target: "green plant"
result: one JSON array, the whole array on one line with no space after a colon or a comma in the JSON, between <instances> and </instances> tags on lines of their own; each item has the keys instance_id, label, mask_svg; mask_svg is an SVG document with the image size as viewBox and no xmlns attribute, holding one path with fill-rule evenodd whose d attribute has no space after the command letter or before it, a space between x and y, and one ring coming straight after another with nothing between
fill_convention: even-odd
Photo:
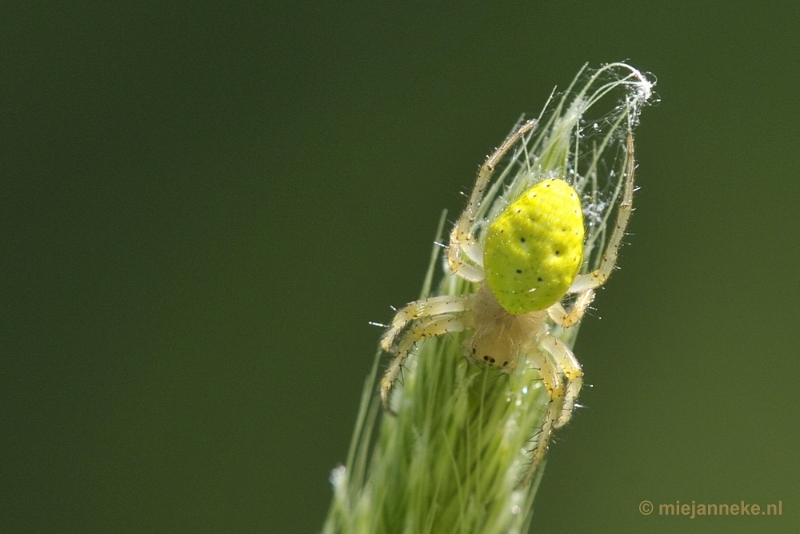
<instances>
[{"instance_id":1,"label":"green plant","mask_svg":"<svg viewBox=\"0 0 800 534\"><path fill-rule=\"evenodd\" d=\"M462 347L470 334L459 330L443 335L424 340L405 362L404 382L392 392L398 416L382 416L375 385L380 353L366 382L354 435L346 463L332 472L334 497L324 529L324 533L444 532L463 533L526 532L530 523L533 499L544 469L531 459L531 450L545 451L554 425L553 404L564 400L553 397L552 387L544 387L536 360L523 358L514 372L502 373L495 368L467 364ZM581 273L588 273L600 267L605 253L614 248L612 214L631 211L629 206L619 210L626 177L633 177L632 133L643 105L652 97L652 81L631 66L616 62L591 72L583 68L565 93L551 99L528 134L520 137L520 147L505 158L505 165L496 169L495 180L480 202L470 233L482 245L488 227L511 203L541 180L556 178L567 181L579 194L586 228ZM439 247L434 248L421 296L474 295L479 285L454 274L445 263L444 275L434 290L433 282ZM548 330L571 348L578 327L564 328L553 322ZM442 237L444 215L436 236ZM525 472L537 475L530 484Z\"/></svg>"}]
</instances>

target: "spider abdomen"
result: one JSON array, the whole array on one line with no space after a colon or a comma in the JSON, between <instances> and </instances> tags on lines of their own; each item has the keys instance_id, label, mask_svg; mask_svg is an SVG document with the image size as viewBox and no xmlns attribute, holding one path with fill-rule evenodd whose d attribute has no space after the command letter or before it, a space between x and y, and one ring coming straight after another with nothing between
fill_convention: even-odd
<instances>
[{"instance_id":1,"label":"spider abdomen","mask_svg":"<svg viewBox=\"0 0 800 534\"><path fill-rule=\"evenodd\" d=\"M490 226L487 232L484 248L484 266L486 283L502 307L512 314L522 314L547 308L559 301L573 282L581 267L584 235L583 215L580 200L574 189L565 181L558 179L549 179L538 183L507 207Z\"/></svg>"}]
</instances>

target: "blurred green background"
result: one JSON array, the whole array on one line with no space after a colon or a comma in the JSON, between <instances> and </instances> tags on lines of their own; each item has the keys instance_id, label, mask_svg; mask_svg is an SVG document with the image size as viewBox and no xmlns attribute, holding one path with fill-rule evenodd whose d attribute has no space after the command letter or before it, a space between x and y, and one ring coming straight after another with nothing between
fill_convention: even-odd
<instances>
[{"instance_id":1,"label":"blurred green background","mask_svg":"<svg viewBox=\"0 0 800 534\"><path fill-rule=\"evenodd\" d=\"M645 109L637 136L639 193L619 271L599 296L575 347L589 383L574 421L558 435L536 503L535 532L798 532L800 528L800 416L798 198L800 122L800 4L792 2L506 2L487 5L287 2L257 3L3 4L0 15L0 532L316 532L330 503L329 471L345 458L360 395L381 332L367 321L387 321L391 308L417 297L441 209L455 217L485 155L502 140L521 113L537 114L555 85L565 88L581 65L626 60L658 77L659 105ZM782 517L701 518L642 516L637 507L644 501L783 504Z\"/></svg>"}]
</instances>

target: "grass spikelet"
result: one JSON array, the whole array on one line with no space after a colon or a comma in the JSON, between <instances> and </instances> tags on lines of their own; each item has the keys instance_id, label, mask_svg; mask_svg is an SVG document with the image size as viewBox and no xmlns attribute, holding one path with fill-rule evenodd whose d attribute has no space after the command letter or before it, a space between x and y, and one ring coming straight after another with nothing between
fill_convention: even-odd
<instances>
[{"instance_id":1,"label":"grass spikelet","mask_svg":"<svg viewBox=\"0 0 800 534\"><path fill-rule=\"evenodd\" d=\"M540 466L532 483L518 489L517 485L527 469L549 398L535 368L525 362L512 374L499 373L497 369L468 364L461 352L466 334L461 333L432 338L418 344L417 350L407 361L402 382L394 388L392 402L398 416L383 415L376 389L376 378L381 366L381 354L377 355L365 385L352 442L345 465L335 469L330 477L335 491L323 533L526 533L532 520L533 501L543 470ZM626 135L636 127L642 107L652 98L652 80L625 63L613 63L592 71L583 67L566 91L551 96L533 129L504 161L484 199L472 230L480 242L487 227L509 203L538 181L557 176L568 180L580 195L586 224L583 273L596 269L602 256L621 190L628 156L625 146ZM434 286L440 249L435 246L421 296L473 294L477 286L453 275L445 264L441 278ZM551 325L552 331L571 347L578 327L565 330ZM435 237L441 241L445 232L443 215Z\"/></svg>"}]
</instances>

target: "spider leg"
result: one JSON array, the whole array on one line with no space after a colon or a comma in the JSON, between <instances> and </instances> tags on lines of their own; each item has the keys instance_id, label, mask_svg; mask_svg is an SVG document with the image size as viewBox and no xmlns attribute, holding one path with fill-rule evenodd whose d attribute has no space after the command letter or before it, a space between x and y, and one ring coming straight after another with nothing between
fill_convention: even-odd
<instances>
[{"instance_id":1,"label":"spider leg","mask_svg":"<svg viewBox=\"0 0 800 534\"><path fill-rule=\"evenodd\" d=\"M610 276L616 264L621 243L632 212L632 204L634 184L635 165L633 135L628 132L627 139L627 157L626 178L621 202L619 206L614 230L609 240L602 260L598 269L590 273L578 276L569 289L568 293L579 293L602 286Z\"/></svg>"},{"instance_id":2,"label":"spider leg","mask_svg":"<svg viewBox=\"0 0 800 534\"><path fill-rule=\"evenodd\" d=\"M516 488L521 489L527 486L533 478L541 462L545 457L551 436L556 425L564 402L564 389L556 367L553 362L535 345L527 353L528 358L534 365L540 369L540 375L550 398L531 456L531 462L525 475Z\"/></svg>"},{"instance_id":3,"label":"spider leg","mask_svg":"<svg viewBox=\"0 0 800 534\"><path fill-rule=\"evenodd\" d=\"M557 366L563 374L566 386L563 403L557 420L554 425L554 428L559 428L569 421L582 385L582 368L572 352L567 345L557 338L549 333L547 333L540 338L540 346L546 350L553 358Z\"/></svg>"},{"instance_id":4,"label":"spider leg","mask_svg":"<svg viewBox=\"0 0 800 534\"><path fill-rule=\"evenodd\" d=\"M569 421L582 385L582 368L572 352L564 343L544 329L537 336L537 346L528 351L528 357L540 370L540 374L550 399L532 455L532 461L518 488L525 487L530 483L546 453L553 430L561 427ZM559 377L563 372L563 380Z\"/></svg>"},{"instance_id":5,"label":"spider leg","mask_svg":"<svg viewBox=\"0 0 800 534\"><path fill-rule=\"evenodd\" d=\"M402 368L404 363L417 341L451 332L459 332L467 329L467 322L460 317L445 314L425 317L413 324L403 336L398 344L394 359L391 362L380 382L380 393L383 406L388 413L396 414L389 406L389 393Z\"/></svg>"},{"instance_id":6,"label":"spider leg","mask_svg":"<svg viewBox=\"0 0 800 534\"><path fill-rule=\"evenodd\" d=\"M483 280L484 276L480 266L482 262L482 253L480 245L475 241L471 233L481 201L495 170L495 166L512 147L528 132L537 124L537 120L531 120L524 123L507 137L501 145L491 154L480 168L467 206L450 234L450 243L448 249L448 261L450 268L454 273L471 282L479 282ZM476 265L467 262L462 256L462 252L470 260Z\"/></svg>"},{"instance_id":7,"label":"spider leg","mask_svg":"<svg viewBox=\"0 0 800 534\"><path fill-rule=\"evenodd\" d=\"M548 309L548 314L553 321L561 327L568 328L576 324L582 318L592 301L595 295L593 289L588 289L578 297L568 312L559 301Z\"/></svg>"},{"instance_id":8,"label":"spider leg","mask_svg":"<svg viewBox=\"0 0 800 534\"><path fill-rule=\"evenodd\" d=\"M383 351L392 352L396 337L407 327L410 322L426 317L464 311L469 307L470 297L466 296L458 296L445 295L426 299L417 300L408 304L397 312L388 328L381 338L380 345Z\"/></svg>"}]
</instances>

